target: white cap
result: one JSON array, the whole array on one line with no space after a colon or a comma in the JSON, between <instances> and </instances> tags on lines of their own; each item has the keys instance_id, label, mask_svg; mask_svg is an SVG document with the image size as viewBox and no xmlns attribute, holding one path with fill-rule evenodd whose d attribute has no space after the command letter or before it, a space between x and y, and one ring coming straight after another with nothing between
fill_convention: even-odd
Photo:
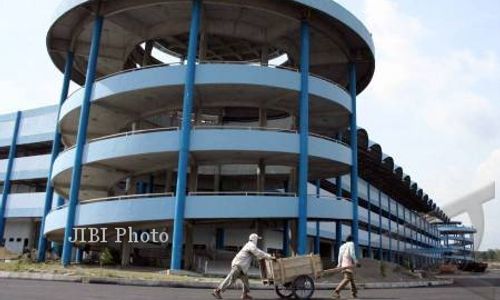
<instances>
[{"instance_id":1,"label":"white cap","mask_svg":"<svg viewBox=\"0 0 500 300\"><path fill-rule=\"evenodd\" d=\"M249 241L254 241L255 243L258 239L262 239L263 238L259 236L255 233L251 233L253 234L250 234L249 239Z\"/></svg>"}]
</instances>

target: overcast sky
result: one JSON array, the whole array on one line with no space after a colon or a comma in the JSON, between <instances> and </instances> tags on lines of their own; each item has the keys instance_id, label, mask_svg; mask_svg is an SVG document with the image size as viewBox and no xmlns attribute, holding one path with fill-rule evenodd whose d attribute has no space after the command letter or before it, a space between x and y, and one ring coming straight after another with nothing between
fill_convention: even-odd
<instances>
[{"instance_id":1,"label":"overcast sky","mask_svg":"<svg viewBox=\"0 0 500 300\"><path fill-rule=\"evenodd\" d=\"M367 129L371 139L381 144L384 152L393 156L398 164L439 204L444 204L493 180L500 183L500 102L498 98L500 83L500 1L494 0L436 0L338 0L343 5L359 18L373 35L376 52L376 69L374 78L369 87L358 97L359 125ZM24 1L0 1L0 33L3 43L0 53L3 61L0 77L0 89L2 95L0 114L57 103L62 77L48 57L45 44L45 36L59 0ZM500 202L496 199L486 205L486 231L482 249L500 247L500 237L494 228L500 228Z\"/></svg>"}]
</instances>

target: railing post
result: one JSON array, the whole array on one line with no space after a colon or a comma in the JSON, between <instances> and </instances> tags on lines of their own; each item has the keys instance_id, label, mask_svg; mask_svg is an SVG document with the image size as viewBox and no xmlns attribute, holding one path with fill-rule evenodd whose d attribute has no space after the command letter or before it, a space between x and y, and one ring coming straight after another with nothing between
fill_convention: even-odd
<instances>
[{"instance_id":1,"label":"railing post","mask_svg":"<svg viewBox=\"0 0 500 300\"><path fill-rule=\"evenodd\" d=\"M61 139L61 134L58 128L59 117L61 108L67 97L70 83L74 56L72 51L68 51L66 55L66 59L64 72L64 76L58 109L51 154L50 163L47 179L45 196L44 209L41 222L39 236L37 261L41 262L45 261L45 257L47 245L47 240L44 234L45 219L52 207L54 190L51 179L53 166L55 160L59 153L61 145L60 141Z\"/></svg>"},{"instance_id":2,"label":"railing post","mask_svg":"<svg viewBox=\"0 0 500 300\"><path fill-rule=\"evenodd\" d=\"M14 124L13 130L13 134L9 151L7 166L4 181L2 196L0 204L0 245L4 247L4 235L6 219L5 218L5 211L8 197L10 193L11 187L11 178L13 165L16 153L17 145L17 141L22 114L19 110L16 114L16 118Z\"/></svg>"},{"instance_id":3,"label":"railing post","mask_svg":"<svg viewBox=\"0 0 500 300\"><path fill-rule=\"evenodd\" d=\"M94 24L87 68L83 99L81 109L76 144L76 148L72 174L70 187L69 202L68 202L66 227L65 228L63 246L63 250L61 262L63 266L69 265L72 254L72 244L69 240L72 238L75 219L76 208L79 201L79 197L82 168L82 162L86 139L88 126L88 122L90 110L90 102L94 84L102 29L103 21L103 17L97 12Z\"/></svg>"},{"instance_id":4,"label":"railing post","mask_svg":"<svg viewBox=\"0 0 500 300\"><path fill-rule=\"evenodd\" d=\"M349 89L352 101L352 111L350 117L350 136L352 156L351 175L351 183L350 190L351 188L352 213L353 217L351 231L356 253L359 255L359 230L358 207L358 151L357 128L357 122L356 99L357 91L356 82L357 78L356 71L356 67L354 63L351 62L349 72Z\"/></svg>"},{"instance_id":5,"label":"railing post","mask_svg":"<svg viewBox=\"0 0 500 300\"><path fill-rule=\"evenodd\" d=\"M178 166L178 172L176 189L175 210L174 215L173 238L170 270L180 270L183 253L182 249L184 241L184 217L186 194L186 189L187 171L189 156L190 139L191 129L191 118L193 103L196 66L196 55L198 47L198 36L200 24L201 4L201 0L192 0L192 6L191 21L189 37L186 72L186 78L184 90L182 121L182 125L180 135L180 144Z\"/></svg>"},{"instance_id":6,"label":"railing post","mask_svg":"<svg viewBox=\"0 0 500 300\"><path fill-rule=\"evenodd\" d=\"M302 20L301 24L300 37L301 41L300 46L300 71L301 85L299 107L300 150L299 157L299 178L298 233L297 253L300 255L306 254L307 250L307 194L308 172L308 147L309 125L309 71L310 41L309 24L307 20Z\"/></svg>"}]
</instances>

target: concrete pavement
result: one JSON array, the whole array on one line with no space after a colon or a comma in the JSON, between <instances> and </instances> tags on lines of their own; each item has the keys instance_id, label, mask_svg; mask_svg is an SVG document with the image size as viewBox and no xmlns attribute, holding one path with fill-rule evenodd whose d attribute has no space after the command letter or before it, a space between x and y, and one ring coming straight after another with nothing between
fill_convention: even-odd
<instances>
[{"instance_id":1,"label":"concrete pavement","mask_svg":"<svg viewBox=\"0 0 500 300\"><path fill-rule=\"evenodd\" d=\"M96 300L118 300L176 299L194 300L213 299L210 295L208 289L196 289L129 286L94 284L68 282L0 279L0 300ZM415 299L444 300L465 300L478 299L493 300L500 299L500 287L491 285L491 283L478 281L470 282L468 286L457 286L422 288L363 290L359 292L360 299L392 299L411 300ZM251 293L257 299L278 299L275 293L269 290L256 290ZM313 299L329 299L331 291L321 290L315 292ZM224 299L239 299L239 290L229 290L224 295ZM347 300L349 295L348 291L344 291L343 295Z\"/></svg>"}]
</instances>

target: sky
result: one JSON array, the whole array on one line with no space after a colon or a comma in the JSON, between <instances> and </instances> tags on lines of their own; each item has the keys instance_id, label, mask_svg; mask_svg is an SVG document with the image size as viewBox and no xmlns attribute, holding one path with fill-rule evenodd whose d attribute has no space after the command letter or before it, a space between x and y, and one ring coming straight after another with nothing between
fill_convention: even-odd
<instances>
[{"instance_id":1,"label":"sky","mask_svg":"<svg viewBox=\"0 0 500 300\"><path fill-rule=\"evenodd\" d=\"M376 56L376 71L371 84L358 98L358 124L368 130L370 139L380 143L384 152L394 157L395 161L440 206L495 180L500 184L500 104L497 90L500 85L500 1L494 0L417 0L337 0L362 21L374 37ZM24 1L0 1L0 32L4 45L0 51L3 62L0 74L0 89L2 96L0 114L58 103L62 76L49 59L45 44L45 37L59 0ZM500 227L500 194L497 189L497 199L485 204L486 230L481 249L500 248L500 236L495 229ZM468 222L465 216L459 219Z\"/></svg>"}]
</instances>

